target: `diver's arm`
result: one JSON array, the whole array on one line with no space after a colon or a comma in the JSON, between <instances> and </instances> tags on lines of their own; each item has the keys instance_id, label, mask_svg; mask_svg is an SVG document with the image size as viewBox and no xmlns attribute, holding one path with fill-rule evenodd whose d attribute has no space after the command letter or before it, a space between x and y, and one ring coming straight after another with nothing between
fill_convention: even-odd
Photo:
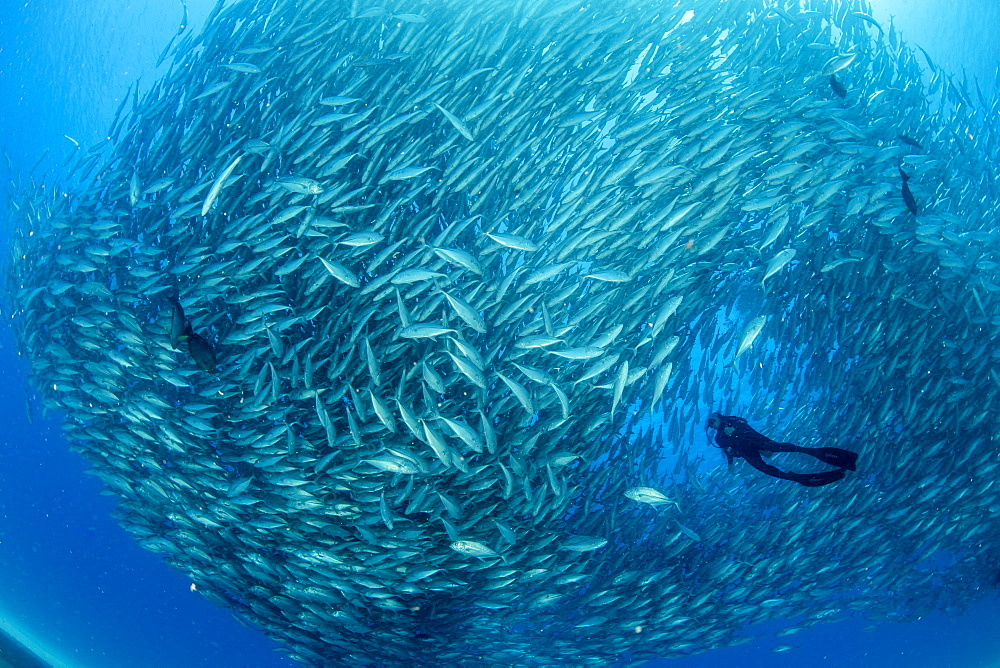
<instances>
[{"instance_id":1,"label":"diver's arm","mask_svg":"<svg viewBox=\"0 0 1000 668\"><path fill-rule=\"evenodd\" d=\"M719 447L726 456L729 470L732 471L734 459L734 451L730 441L730 437L723 432L720 424L720 429L716 431L715 440L716 447Z\"/></svg>"}]
</instances>

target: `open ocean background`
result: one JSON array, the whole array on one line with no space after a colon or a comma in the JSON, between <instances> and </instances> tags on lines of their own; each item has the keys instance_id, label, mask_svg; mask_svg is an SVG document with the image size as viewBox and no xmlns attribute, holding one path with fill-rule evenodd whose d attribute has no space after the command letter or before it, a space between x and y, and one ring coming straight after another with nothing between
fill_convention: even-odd
<instances>
[{"instance_id":1,"label":"open ocean background","mask_svg":"<svg viewBox=\"0 0 1000 668\"><path fill-rule=\"evenodd\" d=\"M0 326L0 627L58 665L98 667L292 666L271 641L190 590L190 580L141 548L111 517L115 499L101 494L102 482L85 474L85 460L68 450L57 415L44 416L26 384L26 363L18 358L10 330ZM0 175L6 182L13 173L41 175L74 149L66 134L86 147L99 141L130 84L145 89L157 78L156 59L181 20L181 4L176 0L0 0L0 145L11 161L0 161ZM915 623L872 626L856 618L808 629L791 638L775 639L772 628L755 629L762 637L750 644L656 665L686 668L697 666L874 666L942 667L1000 666L1000 599L995 591L966 609L942 610ZM907 43L923 46L940 67L979 80L985 93L997 94L995 76L1000 57L1000 0L872 0L876 18L886 27L891 15ZM214 3L209 0L188 0L191 25L201 27ZM780 654L771 653L775 644L796 646Z\"/></svg>"}]
</instances>

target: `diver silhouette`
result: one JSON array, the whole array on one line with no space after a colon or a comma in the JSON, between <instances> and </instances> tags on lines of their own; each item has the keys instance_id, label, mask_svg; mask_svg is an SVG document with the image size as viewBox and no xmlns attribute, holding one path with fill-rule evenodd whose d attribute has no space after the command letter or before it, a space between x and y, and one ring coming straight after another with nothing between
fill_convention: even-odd
<instances>
[{"instance_id":1,"label":"diver silhouette","mask_svg":"<svg viewBox=\"0 0 1000 668\"><path fill-rule=\"evenodd\" d=\"M713 413L708 419L707 429L716 429L715 442L726 453L730 466L735 458L743 458L752 466L762 472L773 477L793 481L806 486L820 486L832 483L844 478L846 470L856 470L857 453L834 447L807 448L788 443L775 442L753 429L744 418ZM762 455L778 452L790 452L808 454L822 462L838 468L832 470L816 473L796 473L783 471L764 461Z\"/></svg>"}]
</instances>

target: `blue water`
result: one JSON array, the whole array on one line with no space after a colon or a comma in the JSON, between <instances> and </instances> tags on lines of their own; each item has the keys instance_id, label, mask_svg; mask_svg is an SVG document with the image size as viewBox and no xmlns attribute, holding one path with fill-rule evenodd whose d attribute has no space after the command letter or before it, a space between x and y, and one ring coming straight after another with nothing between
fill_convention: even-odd
<instances>
[{"instance_id":1,"label":"blue water","mask_svg":"<svg viewBox=\"0 0 1000 668\"><path fill-rule=\"evenodd\" d=\"M41 407L27 390L27 367L18 357L10 331L0 327L0 568L0 627L14 627L69 666L129 666L291 666L270 641L191 591L189 580L140 547L113 519L114 499L101 494L101 482L85 473L84 459L70 452L60 430L60 415L42 416ZM24 176L47 150L43 166L61 163L73 146L66 134L86 147L98 141L130 85L148 86L156 77L155 60L181 20L179 0L68 2L64 0L0 1L0 142L15 172ZM1000 666L1000 603L995 594L962 610L942 611L917 622L871 626L859 618L813 628L786 638L773 637L777 626L753 629L761 638L743 646L661 664L685 668L697 666ZM908 41L923 45L938 65L979 78L985 91L993 90L1000 49L1000 4L994 0L877 0L875 16L887 26L890 13ZM209 0L188 0L191 25L201 26L211 7ZM6 161L0 161L0 177L10 179ZM34 421L29 422L25 402L33 403ZM794 646L789 652L772 653L777 645Z\"/></svg>"}]
</instances>

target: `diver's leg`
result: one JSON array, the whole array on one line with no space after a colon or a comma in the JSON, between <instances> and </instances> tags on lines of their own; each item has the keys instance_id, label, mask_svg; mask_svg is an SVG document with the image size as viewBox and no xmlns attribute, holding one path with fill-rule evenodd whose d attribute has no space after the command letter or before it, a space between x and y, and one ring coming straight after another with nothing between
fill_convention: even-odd
<instances>
[{"instance_id":1,"label":"diver's leg","mask_svg":"<svg viewBox=\"0 0 1000 668\"><path fill-rule=\"evenodd\" d=\"M794 480L794 477L789 477L796 475L781 470L774 466L764 461L759 453L752 453L744 458L749 464L759 471L772 477L790 480Z\"/></svg>"},{"instance_id":2,"label":"diver's leg","mask_svg":"<svg viewBox=\"0 0 1000 668\"><path fill-rule=\"evenodd\" d=\"M856 465L858 454L844 449L829 447L823 447L821 448L802 448L801 451L814 457L822 462L838 468L847 469L852 471L856 470Z\"/></svg>"},{"instance_id":3,"label":"diver's leg","mask_svg":"<svg viewBox=\"0 0 1000 668\"><path fill-rule=\"evenodd\" d=\"M769 447L763 448L771 452L780 452L784 453L787 452L810 453L812 449L808 448L804 448L791 443L784 443L772 442Z\"/></svg>"},{"instance_id":4,"label":"diver's leg","mask_svg":"<svg viewBox=\"0 0 1000 668\"><path fill-rule=\"evenodd\" d=\"M805 486L820 486L832 483L845 477L845 469L837 469L818 473L802 474L783 471L763 461L759 454L755 453L753 455L745 457L746 461L756 469L770 476L796 482Z\"/></svg>"},{"instance_id":5,"label":"diver's leg","mask_svg":"<svg viewBox=\"0 0 1000 668\"><path fill-rule=\"evenodd\" d=\"M762 449L772 452L786 452L807 454L816 458L822 462L838 468L844 468L852 471L856 470L857 453L842 449L830 447L812 448L801 447L791 443L774 443Z\"/></svg>"}]
</instances>

